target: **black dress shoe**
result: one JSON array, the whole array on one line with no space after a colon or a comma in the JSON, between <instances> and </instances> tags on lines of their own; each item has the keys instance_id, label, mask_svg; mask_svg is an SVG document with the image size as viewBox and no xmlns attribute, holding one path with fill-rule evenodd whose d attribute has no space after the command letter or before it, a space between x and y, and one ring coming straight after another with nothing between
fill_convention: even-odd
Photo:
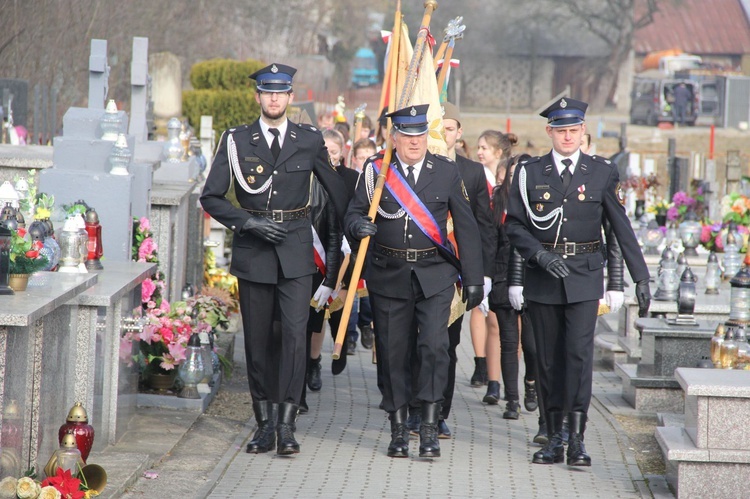
<instances>
[{"instance_id":1,"label":"black dress shoe","mask_svg":"<svg viewBox=\"0 0 750 499\"><path fill-rule=\"evenodd\" d=\"M487 390L486 394L483 399L483 402L489 405L497 405L500 399L500 386L499 381L489 381L487 384Z\"/></svg>"},{"instance_id":2,"label":"black dress shoe","mask_svg":"<svg viewBox=\"0 0 750 499\"><path fill-rule=\"evenodd\" d=\"M316 359L309 359L307 374L307 387L312 391L319 391L322 387L321 368L321 364L322 356L320 356Z\"/></svg>"},{"instance_id":3,"label":"black dress shoe","mask_svg":"<svg viewBox=\"0 0 750 499\"><path fill-rule=\"evenodd\" d=\"M538 407L538 402L536 389L536 385L534 381L524 381L525 388L524 405L525 409L530 412L535 411Z\"/></svg>"},{"instance_id":4,"label":"black dress shoe","mask_svg":"<svg viewBox=\"0 0 750 499\"><path fill-rule=\"evenodd\" d=\"M351 339L347 339L347 355L355 355L357 343L356 340Z\"/></svg>"},{"instance_id":5,"label":"black dress shoe","mask_svg":"<svg viewBox=\"0 0 750 499\"><path fill-rule=\"evenodd\" d=\"M307 401L301 401L298 409L298 413L301 414L306 414L309 412L309 408L306 402Z\"/></svg>"},{"instance_id":6,"label":"black dress shoe","mask_svg":"<svg viewBox=\"0 0 750 499\"><path fill-rule=\"evenodd\" d=\"M365 349L372 349L374 340L374 337L372 329L369 325L365 325L360 328L360 341L362 345Z\"/></svg>"},{"instance_id":7,"label":"black dress shoe","mask_svg":"<svg viewBox=\"0 0 750 499\"><path fill-rule=\"evenodd\" d=\"M296 429L295 422L298 409L298 405L286 402L279 404L279 422L276 429L277 435L277 455L288 455L295 454L300 452L300 444L295 440L294 432Z\"/></svg>"},{"instance_id":8,"label":"black dress shoe","mask_svg":"<svg viewBox=\"0 0 750 499\"><path fill-rule=\"evenodd\" d=\"M450 439L452 436L451 430L443 418L438 421L438 439Z\"/></svg>"}]
</instances>

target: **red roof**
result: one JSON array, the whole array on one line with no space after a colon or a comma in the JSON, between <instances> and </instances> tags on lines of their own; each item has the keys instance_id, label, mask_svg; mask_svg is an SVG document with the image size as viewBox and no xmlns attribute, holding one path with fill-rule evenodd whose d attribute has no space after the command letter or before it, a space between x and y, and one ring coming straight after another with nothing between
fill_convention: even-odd
<instances>
[{"instance_id":1,"label":"red roof","mask_svg":"<svg viewBox=\"0 0 750 499\"><path fill-rule=\"evenodd\" d=\"M668 0L657 3L659 9L653 16L653 22L634 33L634 49L637 54L641 54L670 49L680 49L688 53L699 55L734 55L750 53L750 24L740 0L682 0L678 2Z\"/></svg>"}]
</instances>

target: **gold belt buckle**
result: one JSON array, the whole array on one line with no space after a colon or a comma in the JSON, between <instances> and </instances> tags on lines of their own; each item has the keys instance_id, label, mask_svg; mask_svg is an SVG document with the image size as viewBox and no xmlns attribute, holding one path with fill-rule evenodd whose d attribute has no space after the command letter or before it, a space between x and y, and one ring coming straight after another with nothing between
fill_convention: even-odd
<instances>
[{"instance_id":1,"label":"gold belt buckle","mask_svg":"<svg viewBox=\"0 0 750 499\"><path fill-rule=\"evenodd\" d=\"M283 210L272 210L272 221L276 223L282 223L284 220L284 216Z\"/></svg>"},{"instance_id":2,"label":"gold belt buckle","mask_svg":"<svg viewBox=\"0 0 750 499\"><path fill-rule=\"evenodd\" d=\"M564 254L567 256L574 256L576 253L576 243L574 242L565 242L564 245Z\"/></svg>"},{"instance_id":3,"label":"gold belt buckle","mask_svg":"<svg viewBox=\"0 0 750 499\"><path fill-rule=\"evenodd\" d=\"M416 249L406 249L406 261L409 262L417 262L417 254L418 254Z\"/></svg>"}]
</instances>

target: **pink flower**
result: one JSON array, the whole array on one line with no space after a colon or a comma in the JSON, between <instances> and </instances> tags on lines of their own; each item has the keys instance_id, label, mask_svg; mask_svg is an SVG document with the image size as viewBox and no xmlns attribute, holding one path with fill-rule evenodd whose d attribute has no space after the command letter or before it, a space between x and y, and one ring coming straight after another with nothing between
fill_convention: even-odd
<instances>
[{"instance_id":1,"label":"pink flower","mask_svg":"<svg viewBox=\"0 0 750 499\"><path fill-rule=\"evenodd\" d=\"M156 289L156 285L154 283L151 279L146 279L142 284L142 302L149 302L153 294Z\"/></svg>"},{"instance_id":2,"label":"pink flower","mask_svg":"<svg viewBox=\"0 0 750 499\"><path fill-rule=\"evenodd\" d=\"M717 251L723 251L724 249L723 242L721 236L721 234L718 234L715 238L715 243Z\"/></svg>"},{"instance_id":3,"label":"pink flower","mask_svg":"<svg viewBox=\"0 0 750 499\"><path fill-rule=\"evenodd\" d=\"M185 346L181 343L169 344L168 349L170 354L174 359L174 361L178 363L186 359L186 355L185 354L186 350Z\"/></svg>"},{"instance_id":4,"label":"pink flower","mask_svg":"<svg viewBox=\"0 0 750 499\"><path fill-rule=\"evenodd\" d=\"M156 326L149 324L145 324L140 334L140 340L148 344L151 344L154 334L156 330Z\"/></svg>"},{"instance_id":5,"label":"pink flower","mask_svg":"<svg viewBox=\"0 0 750 499\"><path fill-rule=\"evenodd\" d=\"M150 229L150 223L149 219L145 217L141 217L139 220L139 225L142 232L149 231Z\"/></svg>"},{"instance_id":6,"label":"pink flower","mask_svg":"<svg viewBox=\"0 0 750 499\"><path fill-rule=\"evenodd\" d=\"M667 217L669 221L677 220L679 216L679 212L677 207L675 206L671 206L667 211Z\"/></svg>"},{"instance_id":7,"label":"pink flower","mask_svg":"<svg viewBox=\"0 0 750 499\"><path fill-rule=\"evenodd\" d=\"M701 230L700 241L700 242L705 244L706 243L711 239L711 226L707 225L703 225Z\"/></svg>"},{"instance_id":8,"label":"pink flower","mask_svg":"<svg viewBox=\"0 0 750 499\"><path fill-rule=\"evenodd\" d=\"M154 253L157 249L157 246L151 237L147 237L142 241L140 246L138 250L138 261L141 262L148 261L148 259L152 257Z\"/></svg>"}]
</instances>

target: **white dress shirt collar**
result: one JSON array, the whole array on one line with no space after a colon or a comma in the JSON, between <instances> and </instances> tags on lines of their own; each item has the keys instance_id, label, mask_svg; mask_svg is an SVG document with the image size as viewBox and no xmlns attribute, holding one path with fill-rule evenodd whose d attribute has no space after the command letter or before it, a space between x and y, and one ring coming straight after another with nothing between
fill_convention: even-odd
<instances>
[{"instance_id":1,"label":"white dress shirt collar","mask_svg":"<svg viewBox=\"0 0 750 499\"><path fill-rule=\"evenodd\" d=\"M561 175L566 166L562 164L562 160L567 158L553 149L552 151L552 155L559 175ZM572 161L570 168L571 175L573 174L576 166L581 154L579 149L574 153L570 156L566 157Z\"/></svg>"},{"instance_id":2,"label":"white dress shirt collar","mask_svg":"<svg viewBox=\"0 0 750 499\"><path fill-rule=\"evenodd\" d=\"M396 151L396 156L399 162L403 169L404 175L408 175L407 167L411 165L414 169L415 184L418 180L419 176L422 166L424 162L424 158L418 162L414 164L410 164L404 161L398 154Z\"/></svg>"},{"instance_id":3,"label":"white dress shirt collar","mask_svg":"<svg viewBox=\"0 0 750 499\"><path fill-rule=\"evenodd\" d=\"M261 118L259 122L262 132L267 141L268 146L270 148L274 138L274 135L269 132L270 126ZM282 124L276 127L279 131L279 143L280 147L283 147L284 140L288 126L288 119L285 119Z\"/></svg>"}]
</instances>

